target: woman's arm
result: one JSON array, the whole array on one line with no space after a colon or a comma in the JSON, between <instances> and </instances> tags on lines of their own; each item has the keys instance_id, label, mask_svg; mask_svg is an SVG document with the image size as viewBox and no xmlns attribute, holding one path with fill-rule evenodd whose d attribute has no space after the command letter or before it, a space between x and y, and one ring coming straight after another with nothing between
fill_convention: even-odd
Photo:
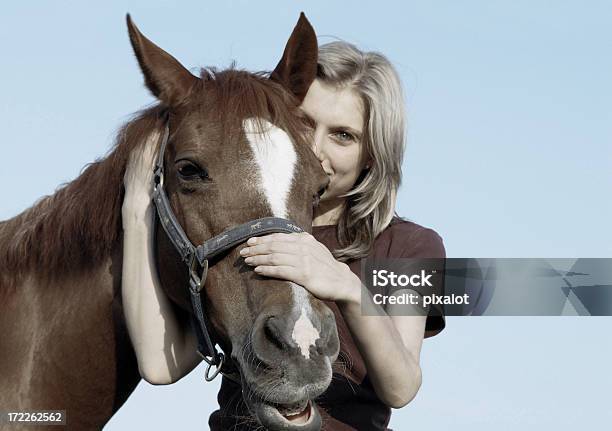
<instances>
[{"instance_id":1,"label":"woman's arm","mask_svg":"<svg viewBox=\"0 0 612 431\"><path fill-rule=\"evenodd\" d=\"M122 215L124 234L123 253L122 290L123 309L128 330L137 358L139 370L142 377L151 384L169 384L178 380L195 368L201 359L196 352L196 337L191 327L180 324L172 305L161 287L157 274L154 258L153 235L154 235L153 214L154 209L151 203L152 175L158 134L153 134L148 139L142 153L137 149L131 155L124 178L125 194L122 210Z\"/></svg>"},{"instance_id":2,"label":"woman's arm","mask_svg":"<svg viewBox=\"0 0 612 431\"><path fill-rule=\"evenodd\" d=\"M355 275L351 287L347 287L350 292L345 298L337 301L338 306L364 360L372 384L378 396L384 403L393 408L400 408L408 404L416 395L421 385L422 377L420 365L420 353L425 331L426 315L420 316L416 307L413 313L407 313L405 309L391 316L382 311L373 301L369 293L362 294L362 289L367 289ZM362 313L362 299L369 302L363 306L378 308L381 315L369 316ZM415 290L409 293L419 295Z\"/></svg>"}]
</instances>

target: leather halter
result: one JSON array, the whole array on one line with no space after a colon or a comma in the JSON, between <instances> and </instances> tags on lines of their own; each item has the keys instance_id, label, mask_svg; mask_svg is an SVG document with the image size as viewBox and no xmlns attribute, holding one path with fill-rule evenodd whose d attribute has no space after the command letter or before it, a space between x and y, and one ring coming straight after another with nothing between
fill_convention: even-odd
<instances>
[{"instance_id":1,"label":"leather halter","mask_svg":"<svg viewBox=\"0 0 612 431\"><path fill-rule=\"evenodd\" d=\"M221 370L224 364L225 356L211 336L207 324L207 319L203 309L201 293L205 283L210 259L219 255L246 241L249 237L277 232L284 233L304 232L302 228L290 220L276 217L267 217L253 220L229 229L209 239L200 245L194 246L187 236L177 219L172 209L167 195L164 189L164 156L169 138L169 123L166 118L164 132L160 146L154 173L154 185L152 199L157 211L158 219L165 232L186 265L189 272L189 290L194 317L192 323L196 333L198 341L197 351L208 364L205 376L206 381L212 381L220 372L232 379L237 379ZM210 373L212 366L216 367L214 373Z\"/></svg>"}]
</instances>

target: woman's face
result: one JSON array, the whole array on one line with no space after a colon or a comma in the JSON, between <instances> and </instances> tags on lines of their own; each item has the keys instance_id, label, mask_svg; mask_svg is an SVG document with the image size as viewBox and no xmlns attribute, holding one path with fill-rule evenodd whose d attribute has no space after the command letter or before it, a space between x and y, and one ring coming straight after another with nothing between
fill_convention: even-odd
<instances>
[{"instance_id":1,"label":"woman's face","mask_svg":"<svg viewBox=\"0 0 612 431\"><path fill-rule=\"evenodd\" d=\"M363 156L364 145L362 144L363 138L364 109L362 100L356 91L349 87L337 88L324 84L317 78L310 87L300 108L310 120L315 128L313 143L313 148L330 180L329 185L320 201L331 201L352 188L367 162Z\"/></svg>"}]
</instances>

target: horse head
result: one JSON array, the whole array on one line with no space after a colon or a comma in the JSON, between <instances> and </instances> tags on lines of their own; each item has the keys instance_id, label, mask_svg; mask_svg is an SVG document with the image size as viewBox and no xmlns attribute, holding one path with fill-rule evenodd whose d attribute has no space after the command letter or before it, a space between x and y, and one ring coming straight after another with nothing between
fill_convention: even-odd
<instances>
[{"instance_id":1,"label":"horse head","mask_svg":"<svg viewBox=\"0 0 612 431\"><path fill-rule=\"evenodd\" d=\"M221 71L207 69L197 78L171 56L142 35L128 17L130 39L148 88L159 101L168 125L168 138L162 161L165 167L164 188L176 219L192 244L201 244L233 227L264 217L288 218L305 231L311 231L314 201L329 181L307 142L310 131L298 108L317 73L317 42L313 29L302 13L275 70L269 76L232 69ZM238 370L246 403L259 422L269 429L298 430L320 429L320 418L311 400L325 391L331 381L333 364L340 350L334 315L330 309L300 286L286 281L261 277L244 263L236 246L211 261L203 291L202 304L219 344ZM188 289L188 273L175 248L158 223L156 243L160 278L167 294L185 315L193 312Z\"/></svg>"}]
</instances>

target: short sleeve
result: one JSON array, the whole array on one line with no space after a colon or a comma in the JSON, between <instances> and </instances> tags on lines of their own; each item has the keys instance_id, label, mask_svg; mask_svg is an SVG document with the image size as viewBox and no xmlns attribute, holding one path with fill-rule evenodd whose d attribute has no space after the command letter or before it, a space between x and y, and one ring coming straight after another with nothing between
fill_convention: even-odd
<instances>
[{"instance_id":1,"label":"short sleeve","mask_svg":"<svg viewBox=\"0 0 612 431\"><path fill-rule=\"evenodd\" d=\"M442 239L438 233L432 229L419 226L409 222L401 222L394 225L392 235L388 258L440 258L444 259L446 255L444 244ZM443 307L439 306L431 306L426 322L425 334L425 338L431 337L441 332L445 326L445 319Z\"/></svg>"}]
</instances>

